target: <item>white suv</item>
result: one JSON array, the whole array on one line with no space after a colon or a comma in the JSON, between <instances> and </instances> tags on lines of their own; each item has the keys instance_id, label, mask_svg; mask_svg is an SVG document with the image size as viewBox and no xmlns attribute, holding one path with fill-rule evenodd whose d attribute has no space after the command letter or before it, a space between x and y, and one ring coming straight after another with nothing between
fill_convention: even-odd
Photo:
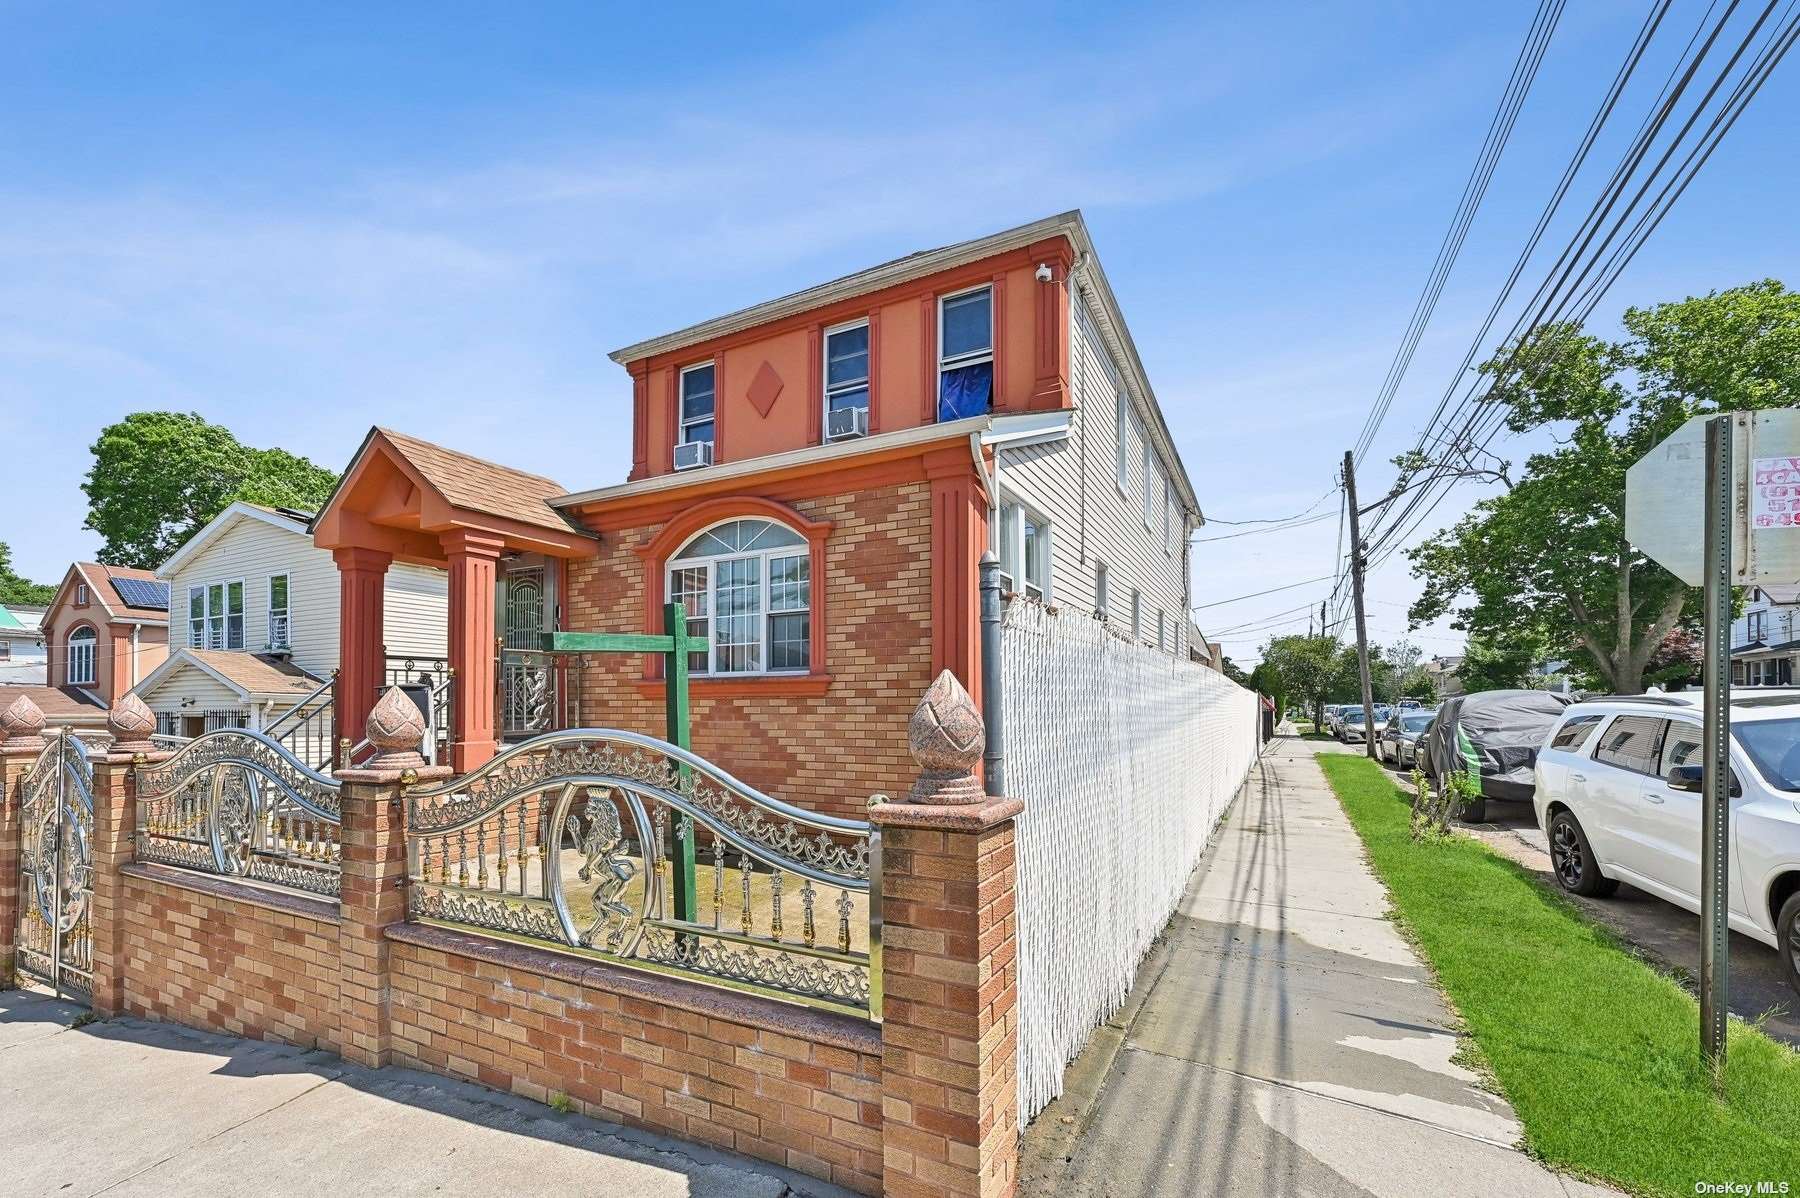
<instances>
[{"instance_id":1,"label":"white suv","mask_svg":"<svg viewBox=\"0 0 1800 1198\"><path fill-rule=\"evenodd\" d=\"M1698 694L1653 694L1576 703L1566 710L1537 759L1535 805L1538 821L1548 837L1556 880L1563 889L1582 895L1608 895L1623 881L1689 910L1699 911L1701 824L1700 767L1702 720ZM1731 928L1777 949L1790 985L1800 993L1800 691L1739 692L1732 696L1729 915Z\"/></svg>"}]
</instances>

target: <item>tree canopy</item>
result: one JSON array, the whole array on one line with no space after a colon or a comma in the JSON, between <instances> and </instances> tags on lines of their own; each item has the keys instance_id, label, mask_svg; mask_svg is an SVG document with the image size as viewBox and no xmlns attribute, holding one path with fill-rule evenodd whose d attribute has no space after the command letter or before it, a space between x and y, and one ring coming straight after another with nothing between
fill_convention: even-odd
<instances>
[{"instance_id":1,"label":"tree canopy","mask_svg":"<svg viewBox=\"0 0 1800 1198\"><path fill-rule=\"evenodd\" d=\"M0 541L0 603L12 603L36 606L49 605L57 586L53 583L34 583L17 574L13 568L10 545Z\"/></svg>"},{"instance_id":2,"label":"tree canopy","mask_svg":"<svg viewBox=\"0 0 1800 1198\"><path fill-rule=\"evenodd\" d=\"M110 564L154 569L222 510L237 500L313 511L327 501L338 475L282 448L262 449L242 445L227 428L210 423L196 413L138 412L104 428L91 449L95 461L82 486L90 503L86 526L104 537L99 559Z\"/></svg>"},{"instance_id":3,"label":"tree canopy","mask_svg":"<svg viewBox=\"0 0 1800 1198\"><path fill-rule=\"evenodd\" d=\"M1505 406L1505 424L1513 433L1550 432L1556 448L1530 456L1520 477L1499 494L1481 501L1459 522L1409 552L1414 574L1426 585L1409 613L1415 627L1449 613L1483 655L1514 655L1531 644L1553 653L1585 653L1603 684L1620 694L1640 692L1651 660L1695 597L1688 587L1635 549L1624 537L1625 471L1691 416L1800 403L1800 296L1771 279L1756 284L1625 313L1626 339L1610 343L1573 324L1545 325L1480 367L1492 383L1486 402Z\"/></svg>"}]
</instances>

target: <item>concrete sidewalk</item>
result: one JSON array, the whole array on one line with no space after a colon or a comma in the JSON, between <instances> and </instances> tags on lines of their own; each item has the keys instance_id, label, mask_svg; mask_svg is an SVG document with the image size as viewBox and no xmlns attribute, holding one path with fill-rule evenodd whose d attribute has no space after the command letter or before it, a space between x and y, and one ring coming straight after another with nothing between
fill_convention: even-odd
<instances>
[{"instance_id":1,"label":"concrete sidewalk","mask_svg":"<svg viewBox=\"0 0 1800 1198\"><path fill-rule=\"evenodd\" d=\"M5 1160L0 1166L0 1192L12 1198L189 1194L265 1196L372 1195L498 1196L524 1192L588 1196L751 1198L846 1194L827 1183L703 1147L608 1125L466 1084L401 1069L366 1070L329 1055L126 1018L69 1029L83 1009L28 990L0 991L0 1128Z\"/></svg>"},{"instance_id":2,"label":"concrete sidewalk","mask_svg":"<svg viewBox=\"0 0 1800 1198\"><path fill-rule=\"evenodd\" d=\"M1437 1196L1456 1193L1529 1196L1596 1195L1610 1192L1553 1173L1513 1148L1520 1130L1511 1108L1458 1063L1454 1020L1423 964L1386 919L1387 895L1365 863L1363 849L1312 755L1323 746L1284 736L1270 747L1181 903L1163 943L1145 964L1130 1003L1070 1069L1068 1093L1035 1121L1027 1137L1023 1192L1046 1195L1227 1194Z\"/></svg>"}]
</instances>

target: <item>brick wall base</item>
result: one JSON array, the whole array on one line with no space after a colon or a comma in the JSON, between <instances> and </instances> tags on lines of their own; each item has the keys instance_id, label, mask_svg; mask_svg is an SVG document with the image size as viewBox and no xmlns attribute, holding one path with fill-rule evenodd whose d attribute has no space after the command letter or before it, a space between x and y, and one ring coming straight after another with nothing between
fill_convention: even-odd
<instances>
[{"instance_id":1,"label":"brick wall base","mask_svg":"<svg viewBox=\"0 0 1800 1198\"><path fill-rule=\"evenodd\" d=\"M881 1192L881 1044L879 1030L857 1019L642 973L433 927L403 923L389 929L392 999L390 1015L395 1062L466 1079L546 1103L560 1093L590 1116L705 1143L805 1172L865 1193Z\"/></svg>"},{"instance_id":2,"label":"brick wall base","mask_svg":"<svg viewBox=\"0 0 1800 1198\"><path fill-rule=\"evenodd\" d=\"M124 961L124 1008L127 1013L245 1037L338 1051L338 927L335 903L254 888L226 880L148 864L123 867Z\"/></svg>"}]
</instances>

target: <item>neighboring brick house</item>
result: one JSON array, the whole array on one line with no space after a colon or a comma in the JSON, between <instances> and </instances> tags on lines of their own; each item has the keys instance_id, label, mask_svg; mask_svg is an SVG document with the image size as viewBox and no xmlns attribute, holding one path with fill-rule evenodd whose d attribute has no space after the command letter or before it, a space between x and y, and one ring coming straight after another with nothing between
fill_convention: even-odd
<instances>
[{"instance_id":1,"label":"neighboring brick house","mask_svg":"<svg viewBox=\"0 0 1800 1198\"><path fill-rule=\"evenodd\" d=\"M45 613L41 627L48 658L46 683L52 687L75 687L89 692L108 708L165 660L168 652L167 588L152 571L76 561L67 571Z\"/></svg>"},{"instance_id":2,"label":"neighboring brick house","mask_svg":"<svg viewBox=\"0 0 1800 1198\"><path fill-rule=\"evenodd\" d=\"M627 481L583 492L382 430L372 432L314 526L315 541L337 554L344 593L366 596L392 560L444 565L452 572L451 658L461 680L490 660L496 634L522 661L538 627L582 631L656 631L664 600L679 600L713 646L693 664L694 747L752 784L821 810L850 814L910 778L905 722L933 675L947 667L980 699L977 562L994 540L1008 587L1029 600L1100 613L1121 634L1189 656L1188 534L1203 516L1079 213L1068 213L988 237L916 254L614 352L633 380L632 467ZM653 667L636 658L598 657L550 673L556 721L662 731L663 686ZM458 710L463 769L490 756L506 721Z\"/></svg>"}]
</instances>

